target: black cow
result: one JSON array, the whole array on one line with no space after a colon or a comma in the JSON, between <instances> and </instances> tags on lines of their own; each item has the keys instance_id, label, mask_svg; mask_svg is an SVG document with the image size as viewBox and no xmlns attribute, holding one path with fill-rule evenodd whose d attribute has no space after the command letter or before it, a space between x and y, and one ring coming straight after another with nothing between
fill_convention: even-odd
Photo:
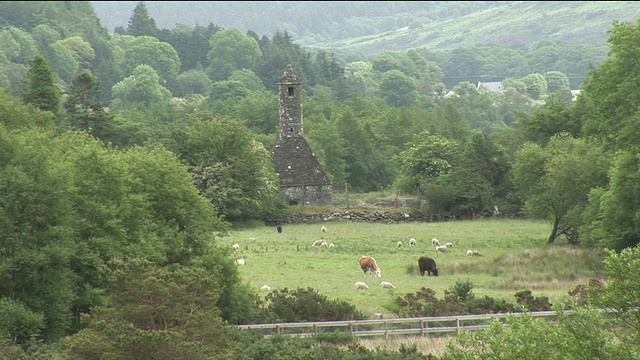
<instances>
[{"instance_id":1,"label":"black cow","mask_svg":"<svg viewBox=\"0 0 640 360\"><path fill-rule=\"evenodd\" d=\"M429 277L430 276L432 272L434 276L438 276L438 271L436 263L432 258L426 257L421 257L418 261L419 266L421 274L421 276L424 276L424 273L427 272Z\"/></svg>"},{"instance_id":2,"label":"black cow","mask_svg":"<svg viewBox=\"0 0 640 360\"><path fill-rule=\"evenodd\" d=\"M278 225L280 226L277 226L277 231L278 233L282 233L282 226Z\"/></svg>"}]
</instances>

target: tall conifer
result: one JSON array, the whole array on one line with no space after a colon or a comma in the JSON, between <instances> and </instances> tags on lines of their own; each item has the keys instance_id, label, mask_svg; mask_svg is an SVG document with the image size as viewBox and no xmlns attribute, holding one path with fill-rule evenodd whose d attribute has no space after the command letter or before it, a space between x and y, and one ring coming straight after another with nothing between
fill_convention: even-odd
<instances>
[{"instance_id":1,"label":"tall conifer","mask_svg":"<svg viewBox=\"0 0 640 360\"><path fill-rule=\"evenodd\" d=\"M47 61L42 54L39 54L29 61L29 68L26 76L24 88L22 92L22 99L25 103L33 105L42 110L50 111L57 114L59 110L61 99L61 95L58 87L55 81L54 75Z\"/></svg>"},{"instance_id":2,"label":"tall conifer","mask_svg":"<svg viewBox=\"0 0 640 360\"><path fill-rule=\"evenodd\" d=\"M144 1L142 1L134 8L132 16L130 17L127 29L127 34L135 36L158 36L159 32L154 19L150 17L149 13Z\"/></svg>"}]
</instances>

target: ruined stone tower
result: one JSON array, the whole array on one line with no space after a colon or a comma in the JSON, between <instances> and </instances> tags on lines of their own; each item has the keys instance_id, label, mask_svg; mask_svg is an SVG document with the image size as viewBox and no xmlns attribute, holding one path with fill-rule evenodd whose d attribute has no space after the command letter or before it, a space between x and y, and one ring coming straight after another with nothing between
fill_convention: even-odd
<instances>
[{"instance_id":1,"label":"ruined stone tower","mask_svg":"<svg viewBox=\"0 0 640 360\"><path fill-rule=\"evenodd\" d=\"M291 205L330 205L332 196L332 185L329 181L324 170L307 142L304 138L303 123L302 83L295 73L291 65L288 65L279 84L280 115L279 120L280 131L275 144L271 151L276 173L278 174L280 182L280 192L277 199Z\"/></svg>"}]
</instances>

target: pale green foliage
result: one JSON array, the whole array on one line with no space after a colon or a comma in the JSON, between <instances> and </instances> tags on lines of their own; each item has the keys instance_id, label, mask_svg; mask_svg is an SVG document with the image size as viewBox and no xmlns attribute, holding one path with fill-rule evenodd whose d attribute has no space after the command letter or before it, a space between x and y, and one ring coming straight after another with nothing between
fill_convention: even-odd
<instances>
[{"instance_id":1,"label":"pale green foliage","mask_svg":"<svg viewBox=\"0 0 640 360\"><path fill-rule=\"evenodd\" d=\"M623 344L617 342L610 323L601 313L595 310L581 309L571 314L557 313L558 323L554 323L525 314L520 316L511 315L507 319L507 328L498 320L494 321L488 329L482 329L460 333L455 342L449 343L446 350L441 359L446 360L496 359L503 360L537 360L541 359L558 360L589 360L593 359L606 360L631 360L636 358L635 353Z\"/></svg>"},{"instance_id":2,"label":"pale green foliage","mask_svg":"<svg viewBox=\"0 0 640 360\"><path fill-rule=\"evenodd\" d=\"M565 133L553 136L547 146L543 147L537 144L527 143L517 152L514 165L514 182L525 201L525 211L532 216L545 219L551 222L552 228L548 242L552 243L559 235L565 235L570 242L579 242L579 236L576 231L582 223L580 215L586 206L589 192L592 188L605 185L607 181L608 160L601 149L592 145L581 139L575 139Z\"/></svg>"},{"instance_id":3,"label":"pale green foliage","mask_svg":"<svg viewBox=\"0 0 640 360\"><path fill-rule=\"evenodd\" d=\"M171 92L161 85L159 76L151 66L147 65L138 65L133 71L132 75L125 78L113 86L112 90L112 94L114 98L114 107L132 105L138 103L148 106L157 103L168 102L171 98Z\"/></svg>"},{"instance_id":4,"label":"pale green foliage","mask_svg":"<svg viewBox=\"0 0 640 360\"><path fill-rule=\"evenodd\" d=\"M73 57L80 66L85 69L90 67L91 64L95 57L95 51L88 42L84 40L79 36L73 36L58 41L53 44L59 44L69 49L72 53Z\"/></svg>"},{"instance_id":5,"label":"pale green foliage","mask_svg":"<svg viewBox=\"0 0 640 360\"><path fill-rule=\"evenodd\" d=\"M637 153L630 151L620 151L616 156L612 167L609 172L610 183L608 188L603 187L594 191L591 197L586 218L586 223L584 229L588 243L603 248L615 249L619 251L627 247L636 246L640 241L639 233L640 195L640 158Z\"/></svg>"},{"instance_id":6,"label":"pale green foliage","mask_svg":"<svg viewBox=\"0 0 640 360\"><path fill-rule=\"evenodd\" d=\"M380 82L378 92L379 96L385 100L389 106L396 107L409 107L415 104L417 100L417 87L414 79L409 77L399 70L394 69L384 73Z\"/></svg>"},{"instance_id":7,"label":"pale green foliage","mask_svg":"<svg viewBox=\"0 0 640 360\"><path fill-rule=\"evenodd\" d=\"M538 73L532 73L520 79L526 86L526 94L535 99L540 99L540 97L546 94L548 85L546 80L544 76Z\"/></svg>"},{"instance_id":8,"label":"pale green foliage","mask_svg":"<svg viewBox=\"0 0 640 360\"><path fill-rule=\"evenodd\" d=\"M225 80L236 70L249 69L253 69L262 56L259 46L255 39L249 36L244 35L236 28L231 27L214 33L211 37L210 42L211 49L208 54L208 58L210 62L208 70L211 79L215 81Z\"/></svg>"},{"instance_id":9,"label":"pale green foliage","mask_svg":"<svg viewBox=\"0 0 640 360\"><path fill-rule=\"evenodd\" d=\"M606 308L613 309L617 317L621 320L623 325L633 329L630 333L635 344L640 344L640 310L637 306L640 302L640 282L637 281L637 275L640 271L640 247L636 246L627 248L618 253L611 250L606 250L608 256L604 261L606 273L609 279L605 287L605 291L598 293L594 300L597 305Z\"/></svg>"},{"instance_id":10,"label":"pale green foliage","mask_svg":"<svg viewBox=\"0 0 640 360\"><path fill-rule=\"evenodd\" d=\"M399 188L410 193L423 187L424 183L445 174L450 170L452 161L456 151L456 143L437 135L432 135L430 132L426 131L415 136L409 147L394 158L398 165L400 172Z\"/></svg>"},{"instance_id":11,"label":"pale green foliage","mask_svg":"<svg viewBox=\"0 0 640 360\"><path fill-rule=\"evenodd\" d=\"M0 49L7 57L11 61L15 63L26 63L37 54L37 46L30 34L23 30L12 26L0 31Z\"/></svg>"}]
</instances>

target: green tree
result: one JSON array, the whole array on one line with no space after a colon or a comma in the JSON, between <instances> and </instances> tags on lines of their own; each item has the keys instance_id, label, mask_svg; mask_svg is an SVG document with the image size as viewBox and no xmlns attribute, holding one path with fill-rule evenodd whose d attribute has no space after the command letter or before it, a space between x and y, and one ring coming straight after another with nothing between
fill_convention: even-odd
<instances>
[{"instance_id":1,"label":"green tree","mask_svg":"<svg viewBox=\"0 0 640 360\"><path fill-rule=\"evenodd\" d=\"M570 91L570 83L569 79L563 72L557 71L550 71L545 73L545 77L547 82L547 92L552 93L558 91Z\"/></svg>"},{"instance_id":2,"label":"green tree","mask_svg":"<svg viewBox=\"0 0 640 360\"><path fill-rule=\"evenodd\" d=\"M140 1L133 10L133 12L129 20L127 28L127 34L134 36L158 36L158 29L156 25L155 21L149 14L148 10L144 1Z\"/></svg>"},{"instance_id":3,"label":"green tree","mask_svg":"<svg viewBox=\"0 0 640 360\"><path fill-rule=\"evenodd\" d=\"M241 33L238 29L231 27L213 34L210 39L210 44L211 48L208 54L209 64L208 71L210 78L214 81L226 80L235 70L249 69L251 70L255 68L261 58L262 54L256 40Z\"/></svg>"},{"instance_id":4,"label":"green tree","mask_svg":"<svg viewBox=\"0 0 640 360\"><path fill-rule=\"evenodd\" d=\"M417 99L417 87L414 80L403 73L399 70L390 70L385 72L380 82L378 95L385 100L389 106L398 107L410 107L416 103Z\"/></svg>"},{"instance_id":5,"label":"green tree","mask_svg":"<svg viewBox=\"0 0 640 360\"><path fill-rule=\"evenodd\" d=\"M638 283L635 279L635 275L640 271L640 248L636 245L624 249L618 252L609 249L605 250L607 256L604 261L605 269L608 280L603 291L591 294L596 306L603 308L612 309L617 319L621 320L621 325L634 330L628 334L632 337L628 340L637 345L640 344L640 311L636 306L640 300L640 287Z\"/></svg>"},{"instance_id":6,"label":"green tree","mask_svg":"<svg viewBox=\"0 0 640 360\"><path fill-rule=\"evenodd\" d=\"M60 157L55 148L52 133L35 128L22 132L8 133L0 126L0 136L3 156L0 166L0 230L0 247L4 250L0 260L0 268L5 269L0 276L0 297L12 300L22 305L32 313L42 315L44 320L39 339L54 343L71 329L72 316L69 311L72 307L77 278L69 267L76 250L73 196L73 171ZM33 331L33 323L29 322L12 332Z\"/></svg>"},{"instance_id":7,"label":"green tree","mask_svg":"<svg viewBox=\"0 0 640 360\"><path fill-rule=\"evenodd\" d=\"M26 103L31 104L42 110L50 111L57 115L59 111L61 100L61 95L53 73L46 59L40 54L29 61L29 69L27 75L25 87L22 96L22 100Z\"/></svg>"},{"instance_id":8,"label":"green tree","mask_svg":"<svg viewBox=\"0 0 640 360\"><path fill-rule=\"evenodd\" d=\"M113 121L113 117L105 111L101 102L101 90L97 79L88 72L85 72L74 78L68 90L64 105L68 123L71 128L84 130L96 137L101 138L106 135Z\"/></svg>"},{"instance_id":9,"label":"green tree","mask_svg":"<svg viewBox=\"0 0 640 360\"><path fill-rule=\"evenodd\" d=\"M637 355L634 350L616 339L616 335L612 332L613 324L601 313L592 309L578 309L575 313L567 314L557 310L558 321L553 323L525 314L520 316L512 315L507 318L506 322L508 326L497 320L492 322L489 328L463 332L459 334L455 342L449 343L441 359L446 360L496 359L513 360L555 359L578 360L582 359L625 360L635 359Z\"/></svg>"},{"instance_id":10,"label":"green tree","mask_svg":"<svg viewBox=\"0 0 640 360\"><path fill-rule=\"evenodd\" d=\"M133 353L137 359L171 358L192 359L234 359L238 357L233 353L233 345L216 304L218 296L215 277L202 268L186 267L162 268L142 259L134 259L124 262L112 262L102 274L112 296L113 307L97 307L88 321L88 327L76 334L61 341L62 355L67 358L91 358L98 357L129 358Z\"/></svg>"},{"instance_id":11,"label":"green tree","mask_svg":"<svg viewBox=\"0 0 640 360\"><path fill-rule=\"evenodd\" d=\"M424 185L440 176L448 173L456 156L456 142L447 139L437 135L432 135L428 130L415 135L408 147L393 159L398 165L400 172L397 182L397 186L404 191L411 193L425 193Z\"/></svg>"},{"instance_id":12,"label":"green tree","mask_svg":"<svg viewBox=\"0 0 640 360\"><path fill-rule=\"evenodd\" d=\"M525 211L532 216L545 219L551 222L552 229L547 242L552 243L561 235L565 235L569 242L576 243L581 242L578 230L582 224L582 214L588 203L588 196L591 189L606 185L609 161L602 149L594 146L581 139L576 139L565 133L553 136L545 147L531 143L526 143L516 154L514 166L514 183L525 201Z\"/></svg>"},{"instance_id":13,"label":"green tree","mask_svg":"<svg viewBox=\"0 0 640 360\"><path fill-rule=\"evenodd\" d=\"M603 142L611 149L623 149L639 145L639 138L635 135L640 132L638 117L640 106L640 84L636 80L640 75L640 68L637 64L640 53L640 49L636 46L640 41L640 19L634 24L615 21L609 33L610 56L596 69L592 70L588 80L584 86L578 99L577 104L579 111L584 117L584 126L583 131L586 137L596 139Z\"/></svg>"},{"instance_id":14,"label":"green tree","mask_svg":"<svg viewBox=\"0 0 640 360\"><path fill-rule=\"evenodd\" d=\"M509 187L508 174L510 169L508 159L500 148L485 134L474 134L470 140L462 143L459 158L453 165L450 171L458 199L458 212L466 212L470 218L474 218L491 209L493 205L505 197L510 189Z\"/></svg>"},{"instance_id":15,"label":"green tree","mask_svg":"<svg viewBox=\"0 0 640 360\"><path fill-rule=\"evenodd\" d=\"M173 141L172 150L190 166L190 170L195 177L194 184L203 196L211 201L222 215L231 220L243 220L260 218L274 210L275 197L279 190L278 182L269 153L262 145L254 140L250 132L243 123L225 118L219 118L209 113L189 117L186 125L174 131L171 136Z\"/></svg>"},{"instance_id":16,"label":"green tree","mask_svg":"<svg viewBox=\"0 0 640 360\"><path fill-rule=\"evenodd\" d=\"M181 96L188 96L196 94L205 96L210 93L211 89L212 83L205 71L201 70L192 69L182 73L177 77L177 81L179 85L180 92L174 95Z\"/></svg>"},{"instance_id":17,"label":"green tree","mask_svg":"<svg viewBox=\"0 0 640 360\"><path fill-rule=\"evenodd\" d=\"M609 184L593 191L590 197L590 204L585 216L585 225L582 230L586 233L585 238L586 243L602 248L614 249L618 251L628 247L632 247L640 243L639 220L638 215L640 211L640 190L638 186L640 178L640 158L635 151L621 150L615 156L612 167L609 171Z\"/></svg>"},{"instance_id":18,"label":"green tree","mask_svg":"<svg viewBox=\"0 0 640 360\"><path fill-rule=\"evenodd\" d=\"M544 76L538 73L532 73L520 79L525 84L526 88L526 94L533 99L540 99L543 95L547 94L547 89L548 85L546 80Z\"/></svg>"},{"instance_id":19,"label":"green tree","mask_svg":"<svg viewBox=\"0 0 640 360\"><path fill-rule=\"evenodd\" d=\"M150 36L140 36L118 35L111 40L124 52L120 61L121 71L126 75L131 74L136 67L142 64L150 66L156 71L162 84L174 92L177 88L177 79L181 66L181 61L177 52L169 43L159 41L157 38Z\"/></svg>"},{"instance_id":20,"label":"green tree","mask_svg":"<svg viewBox=\"0 0 640 360\"><path fill-rule=\"evenodd\" d=\"M171 98L171 92L160 84L160 78L154 69L148 65L138 65L133 71L132 75L115 84L112 89L112 93L114 100L113 107L141 104L145 106L150 106L151 104L168 102Z\"/></svg>"},{"instance_id":21,"label":"green tree","mask_svg":"<svg viewBox=\"0 0 640 360\"><path fill-rule=\"evenodd\" d=\"M564 132L568 133L575 137L579 137L581 133L582 124L578 116L575 115L571 106L565 102L556 100L545 107L536 111L532 114L521 113L514 125L521 130L522 137L524 141L534 142L538 144L546 144L552 136Z\"/></svg>"}]
</instances>

